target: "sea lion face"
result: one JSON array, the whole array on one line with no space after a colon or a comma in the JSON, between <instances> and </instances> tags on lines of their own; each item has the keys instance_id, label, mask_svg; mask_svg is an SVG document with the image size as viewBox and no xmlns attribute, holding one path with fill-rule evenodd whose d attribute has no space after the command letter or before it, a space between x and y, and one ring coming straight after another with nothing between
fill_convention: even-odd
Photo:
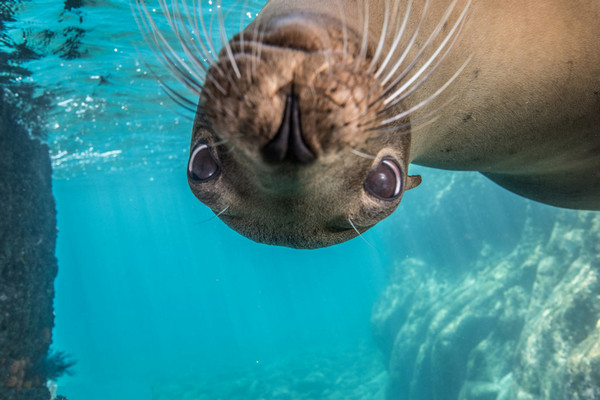
<instances>
[{"instance_id":1,"label":"sea lion face","mask_svg":"<svg viewBox=\"0 0 600 400\"><path fill-rule=\"evenodd\" d=\"M381 90L369 69L368 59L353 57L352 40L334 47L320 38L332 39L330 33L306 29L306 22L291 17L276 25L245 37L237 36L230 42L231 56L223 50L217 62L209 69L194 125L187 179L194 194L234 230L258 242L300 248L324 247L345 241L367 230L395 210L405 190L417 185L421 178L406 175L410 138L407 132L411 124L407 119L398 122L400 134L383 134L373 127L390 113L397 114L398 109L386 110L380 104Z\"/></svg>"}]
</instances>

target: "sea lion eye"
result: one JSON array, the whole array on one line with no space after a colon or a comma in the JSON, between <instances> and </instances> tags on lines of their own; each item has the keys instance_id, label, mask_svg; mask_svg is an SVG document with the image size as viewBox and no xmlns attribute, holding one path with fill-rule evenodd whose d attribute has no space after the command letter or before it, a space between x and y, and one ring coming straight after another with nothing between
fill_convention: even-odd
<instances>
[{"instance_id":1,"label":"sea lion eye","mask_svg":"<svg viewBox=\"0 0 600 400\"><path fill-rule=\"evenodd\" d=\"M364 183L365 190L372 195L380 200L389 201L395 200L402 193L402 177L400 168L394 160L387 158L382 160L376 168L371 171Z\"/></svg>"},{"instance_id":2,"label":"sea lion eye","mask_svg":"<svg viewBox=\"0 0 600 400\"><path fill-rule=\"evenodd\" d=\"M219 165L213 156L207 144L201 144L194 149L190 157L188 165L188 175L191 180L198 182L204 182L217 177L220 173L220 169Z\"/></svg>"}]
</instances>

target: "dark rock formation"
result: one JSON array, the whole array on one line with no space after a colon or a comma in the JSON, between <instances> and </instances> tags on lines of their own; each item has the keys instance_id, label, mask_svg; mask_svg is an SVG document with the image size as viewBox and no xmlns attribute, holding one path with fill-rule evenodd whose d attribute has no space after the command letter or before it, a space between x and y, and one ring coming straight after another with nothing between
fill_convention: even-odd
<instances>
[{"instance_id":1,"label":"dark rock formation","mask_svg":"<svg viewBox=\"0 0 600 400\"><path fill-rule=\"evenodd\" d=\"M28 80L32 73L23 67L23 63L53 54L65 59L74 59L86 51L81 46L84 33L80 26L83 19L80 0L65 1L63 12L56 16L60 30L53 31L40 24L19 26L17 13L22 7L23 0L3 0L0 6L0 268L0 400L48 400L50 395L45 382L66 372L72 364L62 352L48 354L54 320L53 312L54 280L57 273L57 263L54 255L56 235L56 212L51 187L51 166L48 148L37 139L44 136L45 119L50 100L48 93ZM44 19L54 17L44 12Z\"/></svg>"},{"instance_id":2,"label":"dark rock formation","mask_svg":"<svg viewBox=\"0 0 600 400\"><path fill-rule=\"evenodd\" d=\"M552 228L548 229L548 220L527 217L519 242L509 254L503 252L482 256L456 278L442 273L433 266L415 258L408 259L396 266L389 285L374 309L372 320L376 339L388 359L390 379L387 392L387 400L517 400L522 399L565 400L600 399L600 213L556 210Z\"/></svg>"},{"instance_id":3,"label":"dark rock formation","mask_svg":"<svg viewBox=\"0 0 600 400\"><path fill-rule=\"evenodd\" d=\"M54 280L57 273L57 263L54 255L56 234L55 207L51 189L51 165L47 146L32 138L17 118L22 115L12 101L14 94L7 89L0 87L0 400L48 400L50 395L46 387L48 357L48 349L50 345L54 318L53 314Z\"/></svg>"}]
</instances>

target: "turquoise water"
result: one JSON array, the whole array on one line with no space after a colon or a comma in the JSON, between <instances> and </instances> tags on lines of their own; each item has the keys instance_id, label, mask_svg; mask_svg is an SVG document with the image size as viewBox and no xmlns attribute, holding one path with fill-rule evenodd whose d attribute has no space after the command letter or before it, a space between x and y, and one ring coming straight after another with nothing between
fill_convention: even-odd
<instances>
[{"instance_id":1,"label":"turquoise water","mask_svg":"<svg viewBox=\"0 0 600 400\"><path fill-rule=\"evenodd\" d=\"M151 182L142 174L114 175L108 178L55 181L55 193L58 206L60 237L57 250L61 271L57 281L55 347L66 350L77 359L76 375L63 381L65 393L73 393L73 398L104 399L111 393L127 393L114 398L148 398L148 389L167 383L213 380L213 374L235 375L268 369L286 360L304 362L303 357L326 358L358 350L369 345L369 318L371 306L384 281L384 266L389 262L387 255L361 243L353 243L322 251L303 252L254 244L227 229L189 194L184 174L163 173Z\"/></svg>"},{"instance_id":2,"label":"turquoise water","mask_svg":"<svg viewBox=\"0 0 600 400\"><path fill-rule=\"evenodd\" d=\"M25 65L34 74L27 79L50 91L52 109L47 119L48 143L51 148L59 234L56 253L60 270L56 283L54 348L69 353L77 362L71 375L57 380L58 392L70 400L231 399L383 399L387 367L372 337L370 321L372 306L385 286L390 268L409 257L417 257L450 271L459 270L485 251L500 251L513 246L523 228L525 216L533 213L552 219L553 210L510 194L475 173L454 173L415 167L410 172L423 174L424 185L407 195L394 215L358 239L330 248L308 252L255 244L228 229L189 192L185 173L192 116L169 100L150 70L179 90L185 91L165 70L138 31L128 1L95 0L65 12L63 3L48 1L25 2L11 28L15 39L22 30L81 28L80 53L69 59L51 51L64 45L60 38L41 51L44 56ZM480 209L464 209L459 191L477 186ZM234 31L251 7L228 2Z\"/></svg>"}]
</instances>

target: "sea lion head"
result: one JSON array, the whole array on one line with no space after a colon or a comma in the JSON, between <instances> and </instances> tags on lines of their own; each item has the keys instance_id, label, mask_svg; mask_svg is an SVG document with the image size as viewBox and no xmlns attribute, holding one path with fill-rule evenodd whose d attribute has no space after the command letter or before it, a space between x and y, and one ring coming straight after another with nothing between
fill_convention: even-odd
<instances>
[{"instance_id":1,"label":"sea lion head","mask_svg":"<svg viewBox=\"0 0 600 400\"><path fill-rule=\"evenodd\" d=\"M195 118L188 169L189 184L195 196L208 206L231 228L256 242L300 248L317 248L344 242L365 231L392 213L401 201L404 192L420 183L420 177L407 176L410 141L410 121L405 117L397 120L384 131L378 128L385 119L402 111L402 103L389 107L382 103L382 87L374 75L370 50L361 49L360 36L341 22L304 12L281 15L253 24L232 39L208 71Z\"/></svg>"}]
</instances>

